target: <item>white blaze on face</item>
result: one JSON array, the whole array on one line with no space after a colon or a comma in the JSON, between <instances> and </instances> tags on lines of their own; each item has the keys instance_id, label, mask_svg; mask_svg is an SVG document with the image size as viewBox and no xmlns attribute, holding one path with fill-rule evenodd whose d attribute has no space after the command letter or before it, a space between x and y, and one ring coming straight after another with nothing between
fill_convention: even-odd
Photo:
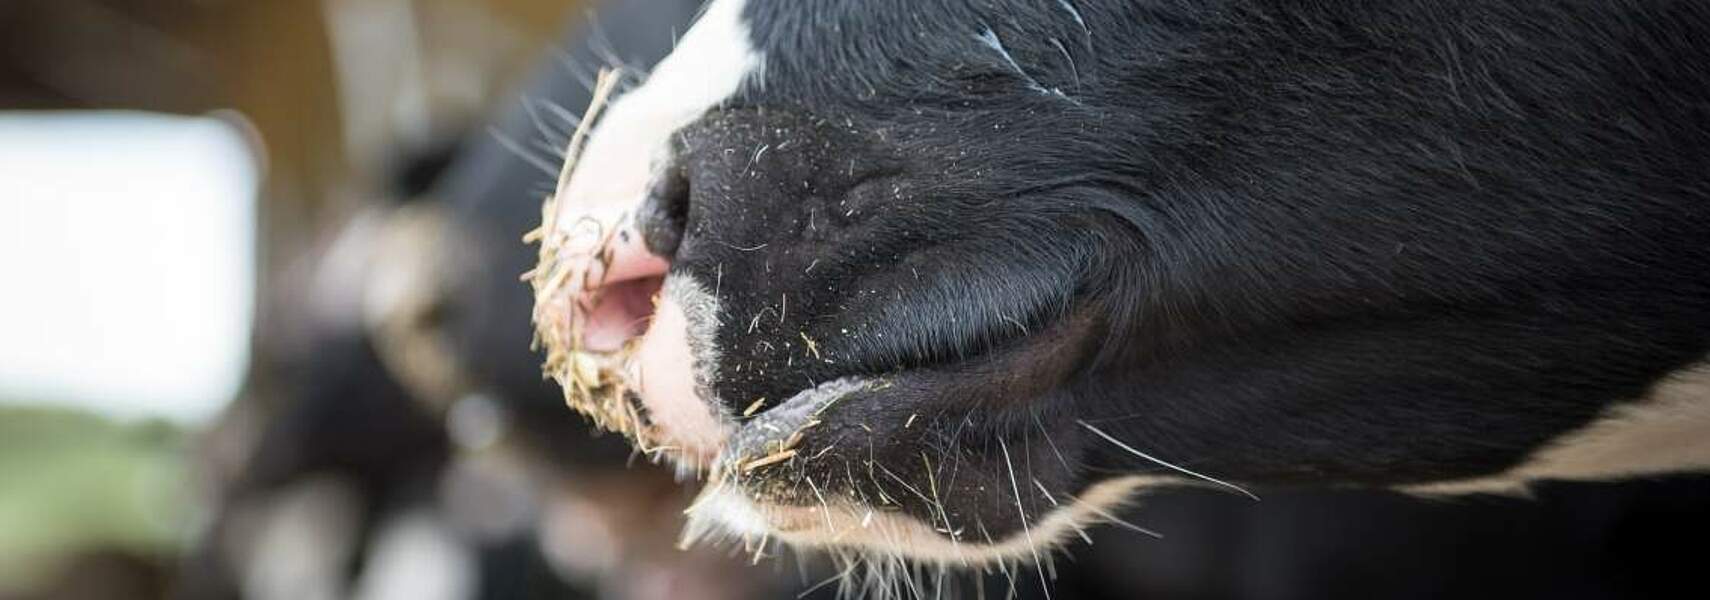
<instances>
[{"instance_id":1,"label":"white blaze on face","mask_svg":"<svg viewBox=\"0 0 1710 600\"><path fill-rule=\"evenodd\" d=\"M753 51L741 15L745 0L714 0L678 43L674 51L656 66L646 83L613 103L580 156L576 169L562 193L560 223L574 223L569 217L581 216L594 207L637 208L666 153L670 136L734 94L760 59Z\"/></svg>"},{"instance_id":2,"label":"white blaze on face","mask_svg":"<svg viewBox=\"0 0 1710 600\"><path fill-rule=\"evenodd\" d=\"M580 153L575 168L558 192L556 224L573 241L562 248L560 258L573 266L568 293L558 301L592 299L594 290L583 287L605 285L608 292L621 282L664 276L669 263L647 251L635 229L634 218L669 151L671 136L732 96L760 62L741 17L746 0L714 0L642 86L614 101ZM692 303L673 291L704 289L712 286L667 282L655 309L643 319L630 319L619 302L597 304L589 317L579 315L585 327L584 344L593 351L611 351L640 331L634 321L651 321L642 336L635 374L642 400L665 445L676 447L691 462L707 462L723 440L727 427L714 412L712 399L698 397L693 365L692 348L711 348L711 339L690 339L710 335L711 328L694 326L695 316L684 313L687 305L703 313L710 308L704 298ZM593 249L601 248L610 263L592 258ZM635 307L634 298L627 298L627 307Z\"/></svg>"}]
</instances>

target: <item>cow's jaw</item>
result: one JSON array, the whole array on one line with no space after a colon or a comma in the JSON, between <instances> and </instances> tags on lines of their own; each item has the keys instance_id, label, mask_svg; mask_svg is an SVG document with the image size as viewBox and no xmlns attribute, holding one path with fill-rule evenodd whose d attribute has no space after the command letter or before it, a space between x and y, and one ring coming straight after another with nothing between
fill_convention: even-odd
<instances>
[{"instance_id":1,"label":"cow's jaw","mask_svg":"<svg viewBox=\"0 0 1710 600\"><path fill-rule=\"evenodd\" d=\"M963 567L1047 561L1053 552L1089 526L1114 519L1121 506L1143 486L1180 483L1180 478L1156 476L1127 476L1097 482L1073 497L1062 498L1046 513L1024 516L1022 529L997 538L950 521L949 516L932 522L892 508L857 502L853 494L835 489L829 480L816 484L804 468L817 459L802 441L824 435L815 431L830 406L857 398L861 392L891 384L857 377L824 382L742 422L724 442L712 472L713 479L687 512L690 522L684 533L685 545L704 539L738 540L750 547L775 539L795 546L829 549L867 560L869 564L905 559L928 564ZM778 498L773 490L812 488L813 500L805 504ZM941 499L937 499L939 515L947 515ZM936 497L936 483L927 486ZM1012 479L1013 486L1028 485ZM1019 498L1020 489L1009 490Z\"/></svg>"}]
</instances>

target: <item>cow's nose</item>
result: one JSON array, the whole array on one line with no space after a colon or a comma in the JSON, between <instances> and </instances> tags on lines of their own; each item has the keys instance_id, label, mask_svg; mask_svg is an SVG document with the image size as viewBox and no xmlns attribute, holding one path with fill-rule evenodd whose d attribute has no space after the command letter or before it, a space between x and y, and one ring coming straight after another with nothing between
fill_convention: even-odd
<instances>
[{"instance_id":1,"label":"cow's nose","mask_svg":"<svg viewBox=\"0 0 1710 600\"><path fill-rule=\"evenodd\" d=\"M642 201L630 215L616 214L595 220L610 223L616 230L605 236L603 253L595 256L595 263L603 263L604 272L599 280L587 282L588 295L582 304L589 314L583 337L584 348L597 352L615 351L629 340L646 332L648 320L655 316L658 293L671 260L680 245L686 224L689 193L687 177L679 162L672 159L654 178Z\"/></svg>"},{"instance_id":2,"label":"cow's nose","mask_svg":"<svg viewBox=\"0 0 1710 600\"><path fill-rule=\"evenodd\" d=\"M551 224L558 242L551 252L564 266L565 286L544 285L551 292L537 309L558 340L576 339L570 350L619 358L619 363L597 368L613 369L640 402L643 429L627 432L643 443L669 450L680 466L699 468L710 464L726 437L724 426L712 408L717 404L702 398L696 378L689 317L683 298L698 293L699 285L686 276L677 278L676 288L667 285L669 267L680 256L689 216L689 185L683 170L673 164L655 171L644 183L611 176L582 164L569 184Z\"/></svg>"},{"instance_id":3,"label":"cow's nose","mask_svg":"<svg viewBox=\"0 0 1710 600\"><path fill-rule=\"evenodd\" d=\"M682 241L687 225L690 191L687 173L680 160L672 159L655 177L638 211L636 218L637 226L648 249L660 256L671 257L675 255Z\"/></svg>"}]
</instances>

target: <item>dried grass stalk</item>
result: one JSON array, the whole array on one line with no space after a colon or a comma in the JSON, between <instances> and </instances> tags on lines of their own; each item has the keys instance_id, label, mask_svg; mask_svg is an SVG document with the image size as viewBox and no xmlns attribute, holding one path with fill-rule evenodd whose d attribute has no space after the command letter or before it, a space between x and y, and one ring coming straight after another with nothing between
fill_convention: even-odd
<instances>
[{"instance_id":1,"label":"dried grass stalk","mask_svg":"<svg viewBox=\"0 0 1710 600\"><path fill-rule=\"evenodd\" d=\"M559 227L558 212L571 174L590 131L620 79L620 71L603 69L595 82L591 104L569 141L554 193L543 201L541 226L523 235L524 243L540 243L537 266L523 275L534 291L534 347L546 351L542 371L562 388L566 405L590 418L596 426L620 433L634 440L643 451L649 451L651 436L632 399L631 383L622 368L637 349L634 339L619 351L608 355L586 352L581 348L582 327L573 314L593 307L579 305L576 291L596 287L597 282L582 281L580 286L571 287L577 261L596 260L603 267L609 266L611 232L594 231L597 242L590 254L576 254L567 250L575 235ZM591 275L592 269L580 273L585 278Z\"/></svg>"}]
</instances>

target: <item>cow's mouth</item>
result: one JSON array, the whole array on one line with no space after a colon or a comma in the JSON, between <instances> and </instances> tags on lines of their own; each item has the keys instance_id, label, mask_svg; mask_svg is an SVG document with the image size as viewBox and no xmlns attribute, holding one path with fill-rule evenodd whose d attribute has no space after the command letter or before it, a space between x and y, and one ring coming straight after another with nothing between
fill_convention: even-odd
<instances>
[{"instance_id":1,"label":"cow's mouth","mask_svg":"<svg viewBox=\"0 0 1710 600\"><path fill-rule=\"evenodd\" d=\"M627 342L641 338L650 326L664 281L664 276L643 276L638 278L607 284L585 298L578 300L579 305L576 309L587 315L582 331L581 351L598 354L620 353Z\"/></svg>"},{"instance_id":2,"label":"cow's mouth","mask_svg":"<svg viewBox=\"0 0 1710 600\"><path fill-rule=\"evenodd\" d=\"M534 318L538 345L546 351L545 373L561 386L567 405L589 417L599 427L626 435L643 451L655 457L674 456L679 464L698 465L710 462L723 435L718 420L699 404L689 346L689 325L678 290L696 287L683 276L668 276L670 260L649 250L636 229L632 213L619 207L567 207L562 217L550 201L544 225L536 235L542 244L539 262L529 277L537 295Z\"/></svg>"},{"instance_id":3,"label":"cow's mouth","mask_svg":"<svg viewBox=\"0 0 1710 600\"><path fill-rule=\"evenodd\" d=\"M1017 560L1036 560L1069 539L1084 526L1100 521L1146 480L1130 477L1098 482L1027 522L1021 531L976 535L968 524L951 522L940 499L936 516L902 510L894 503L875 502L821 488L807 476L823 460L848 460L831 451L841 437L858 429L833 409L894 385L889 379L842 378L807 388L781 403L740 417L723 412L705 383L716 377L717 349L712 346L712 331L717 325L717 300L689 275L668 272L669 262L633 252L640 247L606 246L597 261L583 261L577 276L587 283L568 284L548 294L535 317L548 352L547 372L561 384L568 404L605 428L623 433L651 457L671 461L681 473L705 476L710 479L690 511L684 541L735 539L761 554L768 541L952 565L985 565Z\"/></svg>"},{"instance_id":4,"label":"cow's mouth","mask_svg":"<svg viewBox=\"0 0 1710 600\"><path fill-rule=\"evenodd\" d=\"M544 371L561 386L566 405L590 418L596 426L625 435L649 458L671 462L684 477L704 474L713 465L734 421L719 414L709 388L718 357L711 340L717 325L717 300L688 274L671 272L672 258L654 250L657 245L642 235L632 206L585 206L549 207L541 236L540 260L531 279L537 294L534 318L539 342L547 353Z\"/></svg>"}]
</instances>

